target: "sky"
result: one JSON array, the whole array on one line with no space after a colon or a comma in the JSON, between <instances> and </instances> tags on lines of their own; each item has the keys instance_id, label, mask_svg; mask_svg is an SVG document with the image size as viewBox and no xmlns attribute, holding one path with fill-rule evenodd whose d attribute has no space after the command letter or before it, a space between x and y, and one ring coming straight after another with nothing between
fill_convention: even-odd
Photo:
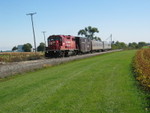
<instances>
[{"instance_id":1,"label":"sky","mask_svg":"<svg viewBox=\"0 0 150 113\"><path fill-rule=\"evenodd\" d=\"M143 41L146 42L150 42L150 0L1 0L0 3L0 50L11 50L14 46L21 45L26 43L30 43L34 46L33 34L32 29L31 22L31 18L32 17L25 15L29 13L36 12L37 13L33 16L35 32L36 39L36 43L37 47L41 42L44 42L44 37L42 31L46 31L46 38L51 35L57 34L70 35L77 36L78 31L86 27L90 26L98 28L99 32L94 34L99 37L104 41L109 40L108 36L109 37L112 33L113 40L127 43L134 42L139 42Z\"/></svg>"}]
</instances>

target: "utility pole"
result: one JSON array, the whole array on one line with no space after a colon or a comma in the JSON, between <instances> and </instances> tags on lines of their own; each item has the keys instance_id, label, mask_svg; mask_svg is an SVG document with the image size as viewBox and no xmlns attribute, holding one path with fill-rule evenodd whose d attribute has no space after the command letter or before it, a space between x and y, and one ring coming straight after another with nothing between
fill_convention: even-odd
<instances>
[{"instance_id":1,"label":"utility pole","mask_svg":"<svg viewBox=\"0 0 150 113\"><path fill-rule=\"evenodd\" d=\"M112 34L110 34L110 35L106 40L110 39L108 40L110 40L111 47L113 42L112 39Z\"/></svg>"},{"instance_id":2,"label":"utility pole","mask_svg":"<svg viewBox=\"0 0 150 113\"><path fill-rule=\"evenodd\" d=\"M36 12L34 13L29 13L25 15L30 15L31 16L31 20L33 33L34 42L35 54L36 52L36 42L35 33L33 20L33 15L37 13Z\"/></svg>"},{"instance_id":3,"label":"utility pole","mask_svg":"<svg viewBox=\"0 0 150 113\"><path fill-rule=\"evenodd\" d=\"M46 44L45 35L46 31L42 31L44 38L45 47L44 48L44 52L46 49Z\"/></svg>"},{"instance_id":4,"label":"utility pole","mask_svg":"<svg viewBox=\"0 0 150 113\"><path fill-rule=\"evenodd\" d=\"M112 34L110 35L111 41L112 44Z\"/></svg>"},{"instance_id":5,"label":"utility pole","mask_svg":"<svg viewBox=\"0 0 150 113\"><path fill-rule=\"evenodd\" d=\"M110 44L111 42L111 48L112 46L112 42L113 44L112 39L112 34L110 36L111 40Z\"/></svg>"},{"instance_id":6,"label":"utility pole","mask_svg":"<svg viewBox=\"0 0 150 113\"><path fill-rule=\"evenodd\" d=\"M46 31L42 31L44 38L45 48L46 46L46 42L45 35Z\"/></svg>"},{"instance_id":7,"label":"utility pole","mask_svg":"<svg viewBox=\"0 0 150 113\"><path fill-rule=\"evenodd\" d=\"M112 44L112 34L110 34L110 36L105 40L108 40L108 38L111 42Z\"/></svg>"}]
</instances>

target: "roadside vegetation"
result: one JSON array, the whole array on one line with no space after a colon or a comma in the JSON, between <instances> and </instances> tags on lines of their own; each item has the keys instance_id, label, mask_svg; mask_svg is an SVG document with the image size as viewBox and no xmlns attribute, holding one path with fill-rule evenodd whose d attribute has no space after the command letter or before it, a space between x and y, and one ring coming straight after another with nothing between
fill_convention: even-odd
<instances>
[{"instance_id":1,"label":"roadside vegetation","mask_svg":"<svg viewBox=\"0 0 150 113\"><path fill-rule=\"evenodd\" d=\"M136 51L132 50L129 51L125 51L107 54L93 57L55 66L33 72L28 73L21 75L15 76L11 78L7 79L2 79L0 83L0 113L148 113L147 102L145 99L145 95L137 88L135 80L132 73L131 66L132 59Z\"/></svg>"},{"instance_id":2,"label":"roadside vegetation","mask_svg":"<svg viewBox=\"0 0 150 113\"><path fill-rule=\"evenodd\" d=\"M150 48L146 46L144 47L143 48L143 49L138 50L136 53L135 57L134 57L132 65L133 65L133 70L135 77L139 84L139 87L141 91L145 91L143 92L145 93L148 104L148 108L150 111Z\"/></svg>"},{"instance_id":3,"label":"roadside vegetation","mask_svg":"<svg viewBox=\"0 0 150 113\"><path fill-rule=\"evenodd\" d=\"M133 61L134 73L135 71L136 78L144 88L145 89L150 91L150 48L146 48L148 49L141 49L138 51L137 52L135 57Z\"/></svg>"},{"instance_id":4,"label":"roadside vegetation","mask_svg":"<svg viewBox=\"0 0 150 113\"><path fill-rule=\"evenodd\" d=\"M37 53L33 52L3 52L1 53L0 54L0 62L15 62L22 61L31 60L40 59L44 57L44 53L40 52L35 52Z\"/></svg>"}]
</instances>

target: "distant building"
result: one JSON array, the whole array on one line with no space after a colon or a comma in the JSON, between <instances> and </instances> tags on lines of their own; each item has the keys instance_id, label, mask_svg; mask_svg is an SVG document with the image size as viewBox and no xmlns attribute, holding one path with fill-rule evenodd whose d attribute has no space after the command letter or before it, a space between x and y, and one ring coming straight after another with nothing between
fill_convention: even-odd
<instances>
[{"instance_id":1,"label":"distant building","mask_svg":"<svg viewBox=\"0 0 150 113\"><path fill-rule=\"evenodd\" d=\"M0 51L3 52L14 52L11 50L6 50L4 51Z\"/></svg>"},{"instance_id":2,"label":"distant building","mask_svg":"<svg viewBox=\"0 0 150 113\"><path fill-rule=\"evenodd\" d=\"M23 45L18 45L17 48L17 52L24 52L23 47Z\"/></svg>"}]
</instances>

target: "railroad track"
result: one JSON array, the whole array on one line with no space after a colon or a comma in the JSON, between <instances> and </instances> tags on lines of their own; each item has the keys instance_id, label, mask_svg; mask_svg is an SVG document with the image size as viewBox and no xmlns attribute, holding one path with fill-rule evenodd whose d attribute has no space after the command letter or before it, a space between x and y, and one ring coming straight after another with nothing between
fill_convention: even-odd
<instances>
[{"instance_id":1,"label":"railroad track","mask_svg":"<svg viewBox=\"0 0 150 113\"><path fill-rule=\"evenodd\" d=\"M3 64L0 65L0 78L2 78L13 75L17 74L21 74L22 73L31 71L45 67L56 65L71 61L75 60L80 59L86 58L99 55L113 52L122 51L121 49L117 50L113 50L104 52L95 53L91 54L87 54L74 56L62 58L45 59L43 59L31 61L16 62Z\"/></svg>"}]
</instances>

